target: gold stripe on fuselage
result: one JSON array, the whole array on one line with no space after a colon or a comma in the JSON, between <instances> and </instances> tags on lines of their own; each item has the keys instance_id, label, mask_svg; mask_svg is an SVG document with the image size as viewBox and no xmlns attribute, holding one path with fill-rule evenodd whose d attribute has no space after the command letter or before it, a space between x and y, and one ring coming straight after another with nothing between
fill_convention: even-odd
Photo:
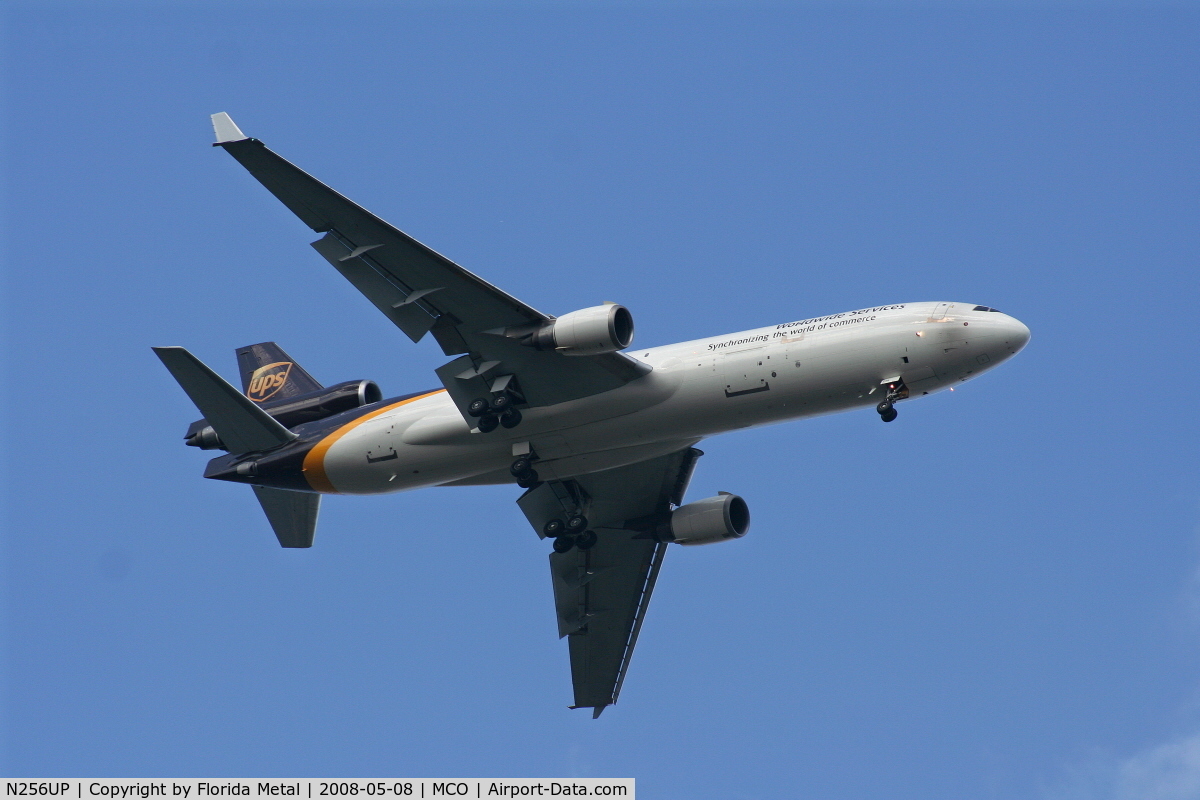
<instances>
[{"instance_id":1,"label":"gold stripe on fuselage","mask_svg":"<svg viewBox=\"0 0 1200 800\"><path fill-rule=\"evenodd\" d=\"M324 458L328 450L342 437L361 424L399 407L434 395L446 391L441 389L388 405L357 418L343 425L319 441L305 456L302 467L302 472L306 481L314 491L322 493L338 493L325 472Z\"/></svg>"}]
</instances>

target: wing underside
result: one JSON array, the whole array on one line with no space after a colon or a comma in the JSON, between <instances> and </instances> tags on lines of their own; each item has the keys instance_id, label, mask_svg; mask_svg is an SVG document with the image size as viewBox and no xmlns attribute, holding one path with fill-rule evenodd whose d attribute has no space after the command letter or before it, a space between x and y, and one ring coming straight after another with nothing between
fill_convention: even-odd
<instances>
[{"instance_id":1,"label":"wing underside","mask_svg":"<svg viewBox=\"0 0 1200 800\"><path fill-rule=\"evenodd\" d=\"M592 707L596 717L607 706L617 701L668 545L652 537L653 523L680 503L701 450L689 447L671 454L624 467L563 480L544 483L524 494L518 502L533 527L540 532L548 519L583 512L598 537L593 547L549 555L559 635L568 639L575 707Z\"/></svg>"},{"instance_id":2,"label":"wing underside","mask_svg":"<svg viewBox=\"0 0 1200 800\"><path fill-rule=\"evenodd\" d=\"M213 115L218 143L311 229L324 234L312 247L414 342L431 333L447 355L461 355L438 372L460 409L484 392L507 388L518 393L527 407L552 405L614 389L649 372L649 367L619 352L585 356L568 356L553 350L538 350L522 344L514 331L531 331L555 319L539 312L415 240L280 157L256 139L245 137L225 114Z\"/></svg>"}]
</instances>

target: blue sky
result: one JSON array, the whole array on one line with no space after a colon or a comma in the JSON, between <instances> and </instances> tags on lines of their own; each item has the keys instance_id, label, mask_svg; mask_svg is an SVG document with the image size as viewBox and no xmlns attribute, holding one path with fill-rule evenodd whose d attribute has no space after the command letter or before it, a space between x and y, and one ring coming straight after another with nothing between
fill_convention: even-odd
<instances>
[{"instance_id":1,"label":"blue sky","mask_svg":"<svg viewBox=\"0 0 1200 800\"><path fill-rule=\"evenodd\" d=\"M185 776L636 777L641 798L1012 798L1146 800L1200 797L1200 507L1197 476L1200 10L1195 4L736 4L10 3L3 7L4 467L1 773L12 776ZM373 378L391 395L433 386L442 355L430 340L414 347L307 247L314 236L211 142L208 115L216 111L374 212L535 307L556 315L611 299L633 310L639 345L655 345L885 303L944 299L994 305L1029 324L1034 338L1019 357L957 390L903 406L890 426L867 410L710 439L688 496L737 491L752 507L752 533L733 544L670 551L620 703L595 722L570 704L566 645L556 639L546 555L504 486L327 500L312 551L282 552L249 491L200 478L206 456L181 444L195 413L148 347L182 344L231 378L236 346L275 339L321 381Z\"/></svg>"}]
</instances>

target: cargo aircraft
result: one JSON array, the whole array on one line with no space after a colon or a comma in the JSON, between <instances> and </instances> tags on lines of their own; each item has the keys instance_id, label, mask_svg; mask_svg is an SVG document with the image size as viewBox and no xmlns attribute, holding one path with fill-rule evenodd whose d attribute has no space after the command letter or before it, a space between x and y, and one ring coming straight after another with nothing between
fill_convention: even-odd
<instances>
[{"instance_id":1,"label":"cargo aircraft","mask_svg":"<svg viewBox=\"0 0 1200 800\"><path fill-rule=\"evenodd\" d=\"M559 635L568 639L575 707L592 708L594 717L617 700L668 546L726 542L746 535L750 518L746 501L732 493L683 502L703 438L736 429L873 406L883 422L896 420L898 403L937 392L990 370L1022 349L1031 335L1025 324L991 307L961 302L905 302L839 313L628 353L634 334L633 316L620 304L606 303L554 317L534 309L406 235L281 158L220 113L211 117L219 145L321 237L311 246L413 341L431 335L451 361L435 371L441 386L384 400L376 383L360 379L324 387L273 342L237 349L241 392L179 346L153 349L204 416L186 431L187 445L228 452L209 461L204 477L251 485L282 547L311 547L321 494L376 494L428 487L514 483L524 491L516 501L538 537L551 540L550 569Z\"/></svg>"}]
</instances>

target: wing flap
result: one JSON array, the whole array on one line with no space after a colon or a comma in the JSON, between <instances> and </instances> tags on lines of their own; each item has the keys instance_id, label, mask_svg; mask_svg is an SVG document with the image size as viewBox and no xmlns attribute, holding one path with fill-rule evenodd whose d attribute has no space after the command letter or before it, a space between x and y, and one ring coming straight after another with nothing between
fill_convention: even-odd
<instances>
[{"instance_id":1,"label":"wing flap","mask_svg":"<svg viewBox=\"0 0 1200 800\"><path fill-rule=\"evenodd\" d=\"M366 250L362 247L350 248L332 233L327 233L325 237L311 244L320 254L381 312L414 342L419 342L435 323L437 316L419 302L420 298L438 289L413 289L402 284L388 272L377 267L372 259L361 257L372 248Z\"/></svg>"}]
</instances>

